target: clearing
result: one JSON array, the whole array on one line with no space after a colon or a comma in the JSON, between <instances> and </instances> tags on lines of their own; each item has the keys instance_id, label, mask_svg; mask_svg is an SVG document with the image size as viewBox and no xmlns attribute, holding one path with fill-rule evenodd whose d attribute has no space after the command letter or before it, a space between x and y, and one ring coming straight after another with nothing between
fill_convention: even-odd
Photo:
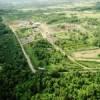
<instances>
[{"instance_id":1,"label":"clearing","mask_svg":"<svg viewBox=\"0 0 100 100\"><path fill-rule=\"evenodd\" d=\"M73 59L84 61L91 61L100 62L100 58L99 57L100 53L100 49L96 49L92 50L82 51L75 52L71 55L75 58Z\"/></svg>"}]
</instances>

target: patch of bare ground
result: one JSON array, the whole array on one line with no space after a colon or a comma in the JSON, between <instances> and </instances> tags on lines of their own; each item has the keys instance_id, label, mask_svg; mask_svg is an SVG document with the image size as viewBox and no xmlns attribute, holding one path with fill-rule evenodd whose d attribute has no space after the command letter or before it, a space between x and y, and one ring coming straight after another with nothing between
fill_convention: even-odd
<instances>
[{"instance_id":1,"label":"patch of bare ground","mask_svg":"<svg viewBox=\"0 0 100 100\"><path fill-rule=\"evenodd\" d=\"M77 60L84 61L91 61L100 62L100 60L98 56L100 53L100 49L96 49L92 50L82 51L75 52L71 55Z\"/></svg>"}]
</instances>

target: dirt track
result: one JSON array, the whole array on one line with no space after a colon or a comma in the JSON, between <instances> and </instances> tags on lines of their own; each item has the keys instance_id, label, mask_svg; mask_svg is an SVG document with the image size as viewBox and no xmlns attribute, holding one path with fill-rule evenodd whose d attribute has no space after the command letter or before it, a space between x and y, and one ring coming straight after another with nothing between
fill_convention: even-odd
<instances>
[{"instance_id":1,"label":"dirt track","mask_svg":"<svg viewBox=\"0 0 100 100\"><path fill-rule=\"evenodd\" d=\"M19 43L23 53L25 57L30 68L33 73L37 72L36 71L31 61L29 56L26 52L20 40L13 27L11 26L9 26L12 30L17 39Z\"/></svg>"}]
</instances>

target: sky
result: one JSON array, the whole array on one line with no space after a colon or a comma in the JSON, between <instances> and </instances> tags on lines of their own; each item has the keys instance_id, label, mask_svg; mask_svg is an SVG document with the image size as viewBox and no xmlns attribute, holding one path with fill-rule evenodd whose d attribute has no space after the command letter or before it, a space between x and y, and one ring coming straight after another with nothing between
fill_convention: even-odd
<instances>
[{"instance_id":1,"label":"sky","mask_svg":"<svg viewBox=\"0 0 100 100\"><path fill-rule=\"evenodd\" d=\"M36 6L36 5L49 5L49 4L57 4L57 3L61 3L62 2L98 1L98 0L0 0L0 8L6 8L7 6L13 6L13 7L15 6L18 7L18 6L22 6L23 5L23 6L27 6L28 5L28 6L32 6L33 5L33 6ZM100 0L99 1L100 1Z\"/></svg>"},{"instance_id":2,"label":"sky","mask_svg":"<svg viewBox=\"0 0 100 100\"><path fill-rule=\"evenodd\" d=\"M36 4L41 3L49 3L56 2L69 1L67 0L0 0L0 4L8 4L6 3L11 4L18 4L31 3L33 4L38 3Z\"/></svg>"},{"instance_id":3,"label":"sky","mask_svg":"<svg viewBox=\"0 0 100 100\"><path fill-rule=\"evenodd\" d=\"M11 8L11 6L15 7L16 5L16 7L23 6L32 6L33 5L34 6L39 5L43 5L56 4L60 2L67 1L71 1L69 0L0 0L0 8L6 8L10 6Z\"/></svg>"},{"instance_id":4,"label":"sky","mask_svg":"<svg viewBox=\"0 0 100 100\"><path fill-rule=\"evenodd\" d=\"M48 1L59 1L59 0L0 0L0 2L4 2L5 4L6 2L48 2ZM60 0L60 1L62 1Z\"/></svg>"},{"instance_id":5,"label":"sky","mask_svg":"<svg viewBox=\"0 0 100 100\"><path fill-rule=\"evenodd\" d=\"M55 2L56 1L56 2L69 1L83 1L81 0L1 0L0 1L1 4L2 2L5 3L9 3L14 2L19 3L28 2L26 3L30 2L34 2L32 3L39 2ZM91 1L89 0L83 0L84 1ZM93 0L95 1L97 0Z\"/></svg>"}]
</instances>

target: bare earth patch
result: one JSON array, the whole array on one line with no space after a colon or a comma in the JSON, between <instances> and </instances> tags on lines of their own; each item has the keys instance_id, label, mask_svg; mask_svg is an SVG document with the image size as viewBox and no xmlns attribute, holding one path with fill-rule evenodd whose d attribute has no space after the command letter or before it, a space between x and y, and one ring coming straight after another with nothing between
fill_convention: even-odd
<instances>
[{"instance_id":1,"label":"bare earth patch","mask_svg":"<svg viewBox=\"0 0 100 100\"><path fill-rule=\"evenodd\" d=\"M75 52L71 55L77 60L88 61L93 61L100 62L100 60L98 56L100 53L100 49L96 49L92 50L82 51Z\"/></svg>"}]
</instances>

